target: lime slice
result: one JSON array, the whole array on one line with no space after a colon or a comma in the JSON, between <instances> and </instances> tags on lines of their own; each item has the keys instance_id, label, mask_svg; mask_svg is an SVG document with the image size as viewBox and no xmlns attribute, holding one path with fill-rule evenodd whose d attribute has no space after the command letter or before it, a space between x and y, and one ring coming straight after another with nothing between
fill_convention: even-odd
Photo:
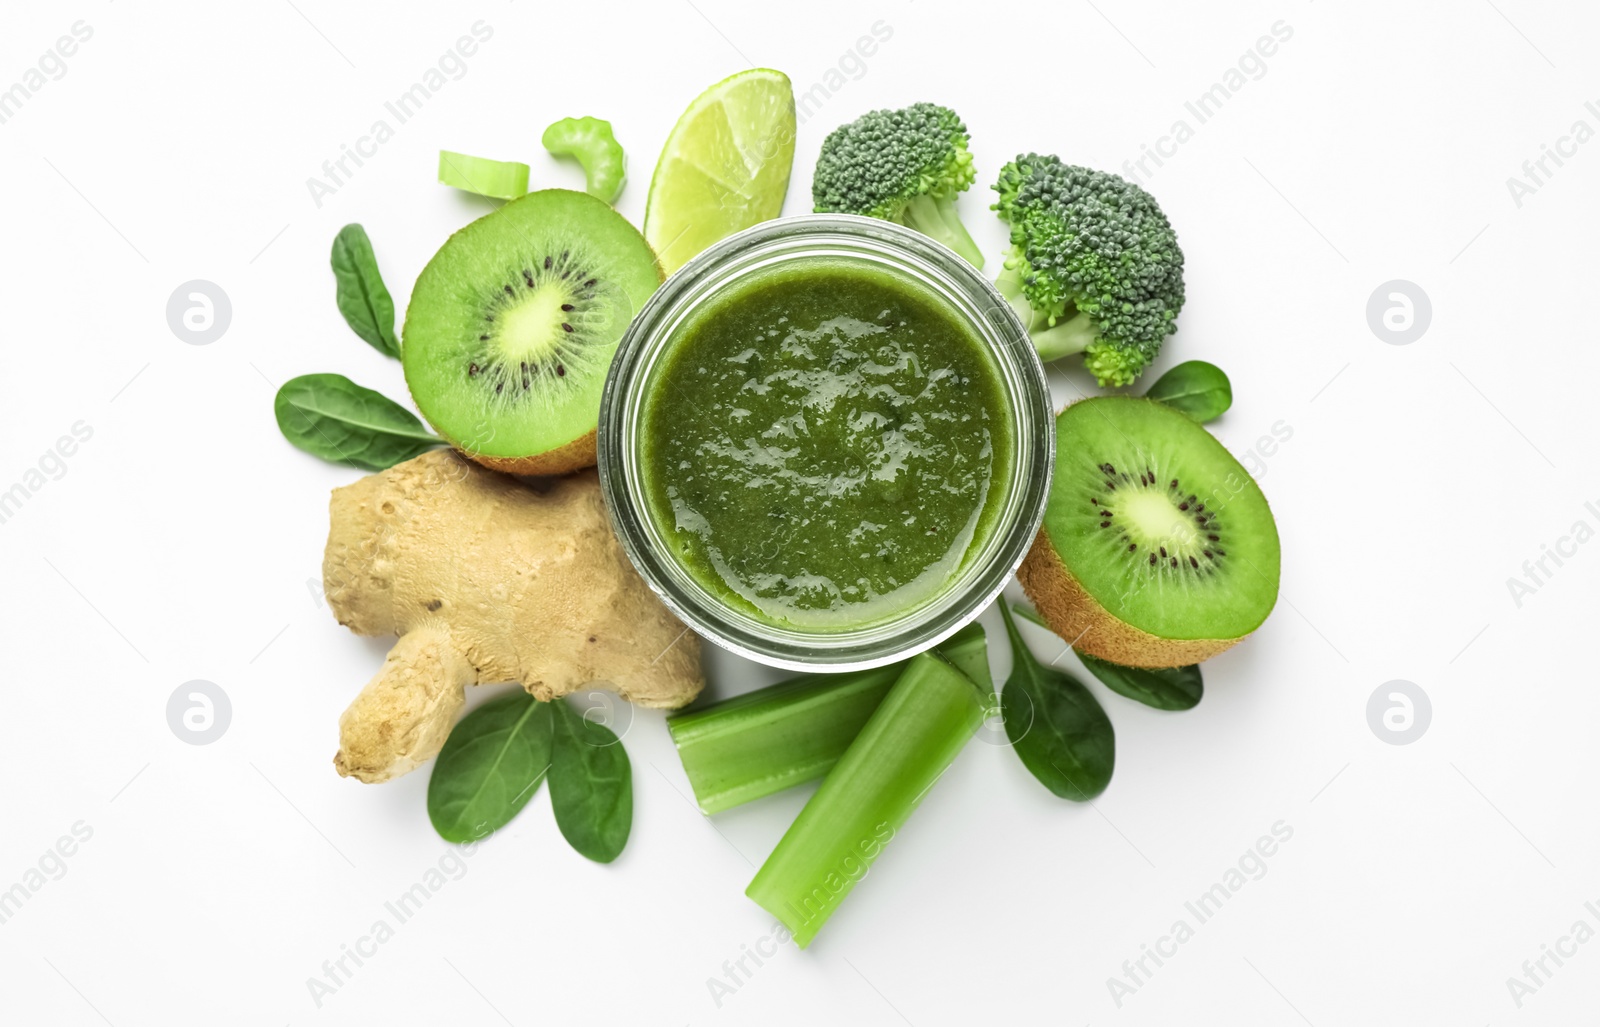
<instances>
[{"instance_id":1,"label":"lime slice","mask_svg":"<svg viewBox=\"0 0 1600 1027\"><path fill-rule=\"evenodd\" d=\"M524 195L528 192L529 166L523 163L498 161L440 150L438 180L443 184L488 197L510 200Z\"/></svg>"},{"instance_id":2,"label":"lime slice","mask_svg":"<svg viewBox=\"0 0 1600 1027\"><path fill-rule=\"evenodd\" d=\"M669 275L715 241L780 214L791 171L796 129L794 98L789 77L772 69L752 69L726 78L698 96L679 119L667 141L652 178L643 231Z\"/></svg>"}]
</instances>

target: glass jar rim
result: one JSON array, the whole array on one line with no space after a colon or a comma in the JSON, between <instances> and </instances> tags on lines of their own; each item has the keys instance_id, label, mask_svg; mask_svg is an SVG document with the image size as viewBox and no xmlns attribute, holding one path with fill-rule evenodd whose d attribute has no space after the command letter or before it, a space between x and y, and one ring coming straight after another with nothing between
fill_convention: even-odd
<instances>
[{"instance_id":1,"label":"glass jar rim","mask_svg":"<svg viewBox=\"0 0 1600 1027\"><path fill-rule=\"evenodd\" d=\"M1049 391L1042 365L1021 321L993 285L962 257L920 233L888 222L850 215L799 215L765 222L717 242L687 263L647 300L618 345L603 391L598 428L598 472L611 522L627 556L650 588L687 626L719 646L760 663L793 670L848 671L890 664L937 644L974 619L997 596L1024 559L1041 525L1054 461L1055 438ZM640 416L654 372L675 333L700 306L731 283L788 261L832 257L873 262L933 291L969 323L996 366L1012 421L1013 457L1004 503L975 556L967 560L939 595L890 618L848 629L808 630L778 625L732 607L696 580L673 555L648 510L639 463Z\"/></svg>"}]
</instances>

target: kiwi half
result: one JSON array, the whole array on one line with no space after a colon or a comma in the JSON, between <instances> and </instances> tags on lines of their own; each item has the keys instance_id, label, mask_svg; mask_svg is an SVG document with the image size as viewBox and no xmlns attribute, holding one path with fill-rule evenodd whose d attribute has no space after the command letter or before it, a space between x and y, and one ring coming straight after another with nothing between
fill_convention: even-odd
<instances>
[{"instance_id":1,"label":"kiwi half","mask_svg":"<svg viewBox=\"0 0 1600 1027\"><path fill-rule=\"evenodd\" d=\"M1057 418L1057 455L1044 524L1018 575L1028 596L1053 629L1077 649L1124 666L1159 668L1197 663L1228 648L1260 626L1274 606L1279 587L1280 545L1274 518L1258 485L1216 438L1182 412L1148 399L1102 396L1069 405Z\"/></svg>"},{"instance_id":2,"label":"kiwi half","mask_svg":"<svg viewBox=\"0 0 1600 1027\"><path fill-rule=\"evenodd\" d=\"M449 443L480 464L518 474L557 474L594 464L599 404L607 371L618 343L632 318L664 278L654 253L639 232L607 204L585 193L553 189L530 193L469 224L449 238L420 274L408 306L403 333L402 360L407 384L422 415Z\"/></svg>"}]
</instances>

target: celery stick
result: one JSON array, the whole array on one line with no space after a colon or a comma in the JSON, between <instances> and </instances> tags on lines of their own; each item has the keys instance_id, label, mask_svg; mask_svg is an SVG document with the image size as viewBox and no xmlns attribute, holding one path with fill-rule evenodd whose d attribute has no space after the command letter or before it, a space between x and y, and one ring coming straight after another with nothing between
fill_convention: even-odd
<instances>
[{"instance_id":1,"label":"celery stick","mask_svg":"<svg viewBox=\"0 0 1600 1027\"><path fill-rule=\"evenodd\" d=\"M805 948L848 894L983 721L989 703L972 681L937 656L925 654L914 657L758 872L745 893L788 927L798 945Z\"/></svg>"},{"instance_id":2,"label":"celery stick","mask_svg":"<svg viewBox=\"0 0 1600 1027\"><path fill-rule=\"evenodd\" d=\"M836 675L818 674L800 676L696 711L668 717L668 726L702 813L710 815L822 776L835 764L902 672L901 664L871 670Z\"/></svg>"},{"instance_id":3,"label":"celery stick","mask_svg":"<svg viewBox=\"0 0 1600 1027\"><path fill-rule=\"evenodd\" d=\"M903 663L860 672L803 675L747 694L668 717L667 724L702 813L713 814L823 776L833 767L907 666ZM940 645L939 652L987 692L993 691L983 628L974 622Z\"/></svg>"},{"instance_id":4,"label":"celery stick","mask_svg":"<svg viewBox=\"0 0 1600 1027\"><path fill-rule=\"evenodd\" d=\"M986 701L994 692L994 684L988 658L986 634L981 624L973 621L937 647L937 652L975 684Z\"/></svg>"}]
</instances>

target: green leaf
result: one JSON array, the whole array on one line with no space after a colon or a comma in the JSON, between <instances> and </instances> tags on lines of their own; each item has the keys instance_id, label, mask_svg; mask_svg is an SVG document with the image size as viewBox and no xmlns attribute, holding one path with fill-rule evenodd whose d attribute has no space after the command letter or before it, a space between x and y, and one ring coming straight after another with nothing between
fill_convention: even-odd
<instances>
[{"instance_id":1,"label":"green leaf","mask_svg":"<svg viewBox=\"0 0 1600 1027\"><path fill-rule=\"evenodd\" d=\"M481 705L455 726L434 765L428 788L427 805L429 817L440 837L458 843L482 838L510 822L534 795L550 768L552 741L551 704L540 702L520 688L514 693Z\"/></svg>"},{"instance_id":2,"label":"green leaf","mask_svg":"<svg viewBox=\"0 0 1600 1027\"><path fill-rule=\"evenodd\" d=\"M1200 702L1203 694L1202 674L1198 665L1164 669L1147 669L1126 667L1102 660L1080 651L1078 655L1084 666L1112 691L1157 709L1182 711L1192 708Z\"/></svg>"},{"instance_id":3,"label":"green leaf","mask_svg":"<svg viewBox=\"0 0 1600 1027\"><path fill-rule=\"evenodd\" d=\"M1013 602L1012 608L1016 615L1047 630L1053 630L1043 616L1033 609Z\"/></svg>"},{"instance_id":4,"label":"green leaf","mask_svg":"<svg viewBox=\"0 0 1600 1027\"><path fill-rule=\"evenodd\" d=\"M396 358L400 357L401 343L394 330L395 310L393 301L382 280L370 241L361 224L349 224L338 233L332 247L331 264L337 283L336 298L338 307L345 320L356 333L381 353Z\"/></svg>"},{"instance_id":5,"label":"green leaf","mask_svg":"<svg viewBox=\"0 0 1600 1027\"><path fill-rule=\"evenodd\" d=\"M1007 603L999 603L1013 651L1013 668L1002 693L1002 709L1005 728L1012 747L1029 771L1056 796L1076 801L1088 801L1103 792L1112 777L1114 765L1114 733L1110 721L1091 693L1080 683L1063 672L1041 665L1022 641Z\"/></svg>"},{"instance_id":6,"label":"green leaf","mask_svg":"<svg viewBox=\"0 0 1600 1027\"><path fill-rule=\"evenodd\" d=\"M346 464L370 471L382 470L443 444L442 440L428 432L416 416L383 395L360 386L339 374L312 374L294 378L280 387L274 402L275 415L282 434L297 448L329 461Z\"/></svg>"},{"instance_id":7,"label":"green leaf","mask_svg":"<svg viewBox=\"0 0 1600 1027\"><path fill-rule=\"evenodd\" d=\"M550 775L551 803L558 827L570 845L582 855L597 862L610 863L624 849L631 829L632 809L631 765L618 737L604 725L585 718L581 712L564 700L554 701L554 750Z\"/></svg>"},{"instance_id":8,"label":"green leaf","mask_svg":"<svg viewBox=\"0 0 1600 1027\"><path fill-rule=\"evenodd\" d=\"M1230 381L1221 369L1205 361L1191 360L1175 366L1162 375L1145 393L1146 398L1158 401L1181 411L1200 423L1205 423L1218 417L1231 406L1232 394Z\"/></svg>"}]
</instances>

